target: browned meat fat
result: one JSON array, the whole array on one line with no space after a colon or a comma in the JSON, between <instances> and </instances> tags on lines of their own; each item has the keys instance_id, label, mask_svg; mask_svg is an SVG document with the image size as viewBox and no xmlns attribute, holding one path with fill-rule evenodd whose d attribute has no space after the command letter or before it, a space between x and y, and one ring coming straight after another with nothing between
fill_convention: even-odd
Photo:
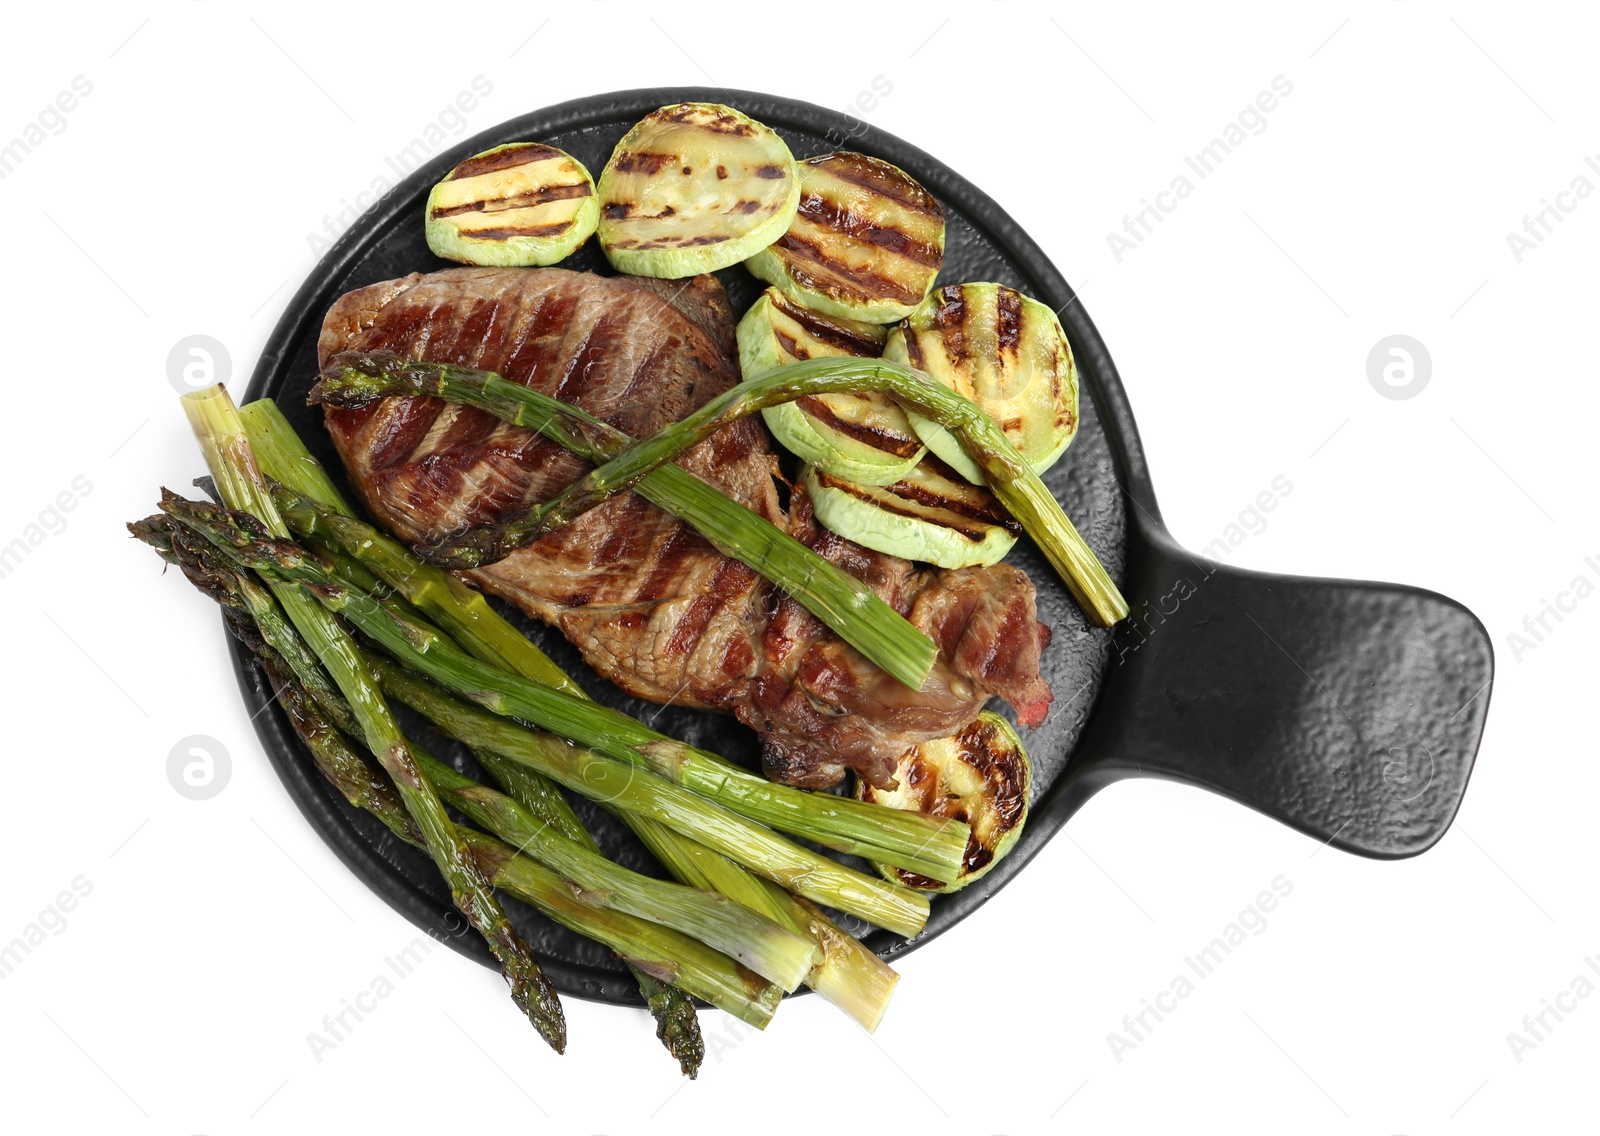
<instances>
[{"instance_id":1,"label":"browned meat fat","mask_svg":"<svg viewBox=\"0 0 1600 1136\"><path fill-rule=\"evenodd\" d=\"M796 493L787 518L779 506L772 453L762 425L751 418L731 425L685 454L680 464L861 579L938 643L941 655L922 691L911 691L872 665L792 600L637 494L620 495L525 549L464 577L561 630L599 673L640 698L730 712L761 733L768 775L792 784L824 788L853 768L878 785L891 780L896 759L914 742L955 732L972 720L991 694L1008 699L1028 725L1042 721L1051 693L1039 674L1040 635L1031 580L1013 567L933 570L869 551L817 527L803 495ZM322 361L343 350L389 350L413 358L483 368L588 410L635 436L644 437L693 410L738 380L726 346L732 342L732 310L715 279L640 282L557 269L459 268L375 284L344 295L329 309L318 345ZM503 423L484 412L427 398L391 398L358 410L327 409L327 425L359 495L373 514L408 542L428 541L548 499L583 474L587 465L529 430Z\"/></svg>"}]
</instances>

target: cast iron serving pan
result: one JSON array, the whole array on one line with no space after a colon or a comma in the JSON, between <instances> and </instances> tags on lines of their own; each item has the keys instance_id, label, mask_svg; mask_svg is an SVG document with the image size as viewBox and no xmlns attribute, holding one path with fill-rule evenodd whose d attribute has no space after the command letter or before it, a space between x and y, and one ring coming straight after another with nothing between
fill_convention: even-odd
<instances>
[{"instance_id":1,"label":"cast iron serving pan","mask_svg":"<svg viewBox=\"0 0 1600 1136\"><path fill-rule=\"evenodd\" d=\"M1154 775L1222 793L1344 851L1391 859L1419 854L1440 838L1460 805L1485 721L1494 659L1486 630L1466 608L1437 594L1406 586L1260 574L1206 561L1176 545L1162 522L1129 403L1106 347L1064 278L1037 245L987 195L930 155L856 119L812 105L756 93L671 88L617 93L576 100L501 124L441 154L390 192L336 243L290 303L254 371L247 398L274 397L330 471L340 470L317 411L303 405L317 370L315 344L324 312L345 290L441 266L424 244L423 207L429 188L461 159L495 145L531 139L567 149L598 175L618 138L658 106L689 100L728 103L778 130L799 159L838 149L858 149L901 166L933 191L948 212L947 254L940 282L999 281L1058 309L1082 375L1081 427L1077 439L1046 480L1131 602L1132 616L1112 633L1090 627L1042 557L1024 540L1011 555L1039 588L1039 615L1055 631L1043 664L1056 698L1044 727L1022 733L1035 765L1033 814L1014 852L984 879L950 897L935 897L928 928L913 941L872 930L865 942L891 960L950 928L1003 887L1094 792L1121 778ZM278 773L309 820L354 872L414 923L488 965L492 959L478 937L464 934L432 862L346 803L322 780L277 710L254 719ZM529 634L601 700L653 721L658 729L739 760L755 760L755 738L733 719L634 701L594 676L557 632L520 620ZM508 900L507 908L563 992L636 1005L637 990L610 953ZM659 870L623 826L592 808L584 814L609 855L645 871ZM250 706L271 701L271 689L246 652L234 645L235 665ZM738 267L719 274L740 312L759 294L760 285ZM568 265L610 272L592 240ZM469 755L440 743L437 750L471 771Z\"/></svg>"}]
</instances>

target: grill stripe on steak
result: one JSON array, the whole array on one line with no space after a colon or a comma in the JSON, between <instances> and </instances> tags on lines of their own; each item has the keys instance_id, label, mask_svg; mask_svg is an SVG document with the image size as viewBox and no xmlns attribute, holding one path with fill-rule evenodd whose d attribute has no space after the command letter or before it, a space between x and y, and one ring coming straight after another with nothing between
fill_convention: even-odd
<instances>
[{"instance_id":1,"label":"grill stripe on steak","mask_svg":"<svg viewBox=\"0 0 1600 1136\"><path fill-rule=\"evenodd\" d=\"M862 580L939 644L941 654L923 690L911 691L872 665L787 596L637 494L621 494L497 564L463 574L465 579L563 631L598 673L639 697L731 713L760 732L768 775L795 785L829 787L851 769L884 786L908 745L961 730L993 694L1010 701L1026 725L1041 722L1052 696L1038 672L1041 637L1031 580L1009 565L953 571L930 569L864 549L817 526L803 492L794 492L787 517L778 502L775 461L763 427L753 418L732 424L684 454L679 463ZM732 337L731 309L714 278L648 284L557 269L456 268L372 285L344 295L328 311L318 345L322 361L343 350L388 350L413 358L482 368L580 406L637 437L649 436L738 381L726 347ZM327 407L327 426L357 492L374 515L407 542L429 541L548 499L586 472L587 464L533 433L477 410L426 398L390 398L356 410Z\"/></svg>"}]
</instances>

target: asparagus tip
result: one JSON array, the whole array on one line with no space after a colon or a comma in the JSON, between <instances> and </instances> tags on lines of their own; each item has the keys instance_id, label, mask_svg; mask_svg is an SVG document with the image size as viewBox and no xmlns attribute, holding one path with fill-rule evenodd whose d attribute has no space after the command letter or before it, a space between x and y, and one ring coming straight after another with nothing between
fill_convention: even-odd
<instances>
[{"instance_id":1,"label":"asparagus tip","mask_svg":"<svg viewBox=\"0 0 1600 1136\"><path fill-rule=\"evenodd\" d=\"M498 526L468 528L441 538L431 543L418 543L411 549L425 564L446 570L463 570L476 568L503 558L504 553L496 553Z\"/></svg>"},{"instance_id":2,"label":"asparagus tip","mask_svg":"<svg viewBox=\"0 0 1600 1136\"><path fill-rule=\"evenodd\" d=\"M387 396L392 390L381 389L375 380L396 378L410 381L410 385L416 386L415 377L404 368L407 360L392 352L351 352L340 352L331 358L308 393L307 405L330 405L345 408L357 408Z\"/></svg>"}]
</instances>

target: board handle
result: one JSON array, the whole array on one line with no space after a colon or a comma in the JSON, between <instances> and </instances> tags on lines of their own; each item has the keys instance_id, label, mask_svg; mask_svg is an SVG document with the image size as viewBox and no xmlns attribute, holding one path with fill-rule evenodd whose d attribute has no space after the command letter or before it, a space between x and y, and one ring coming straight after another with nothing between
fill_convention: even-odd
<instances>
[{"instance_id":1,"label":"board handle","mask_svg":"<svg viewBox=\"0 0 1600 1136\"><path fill-rule=\"evenodd\" d=\"M1097 709L1067 771L1077 795L1091 794L1112 781L1148 775L1193 784L1232 798L1334 847L1374 858L1400 858L1423 853L1443 835L1458 810L1482 735L1494 670L1490 635L1468 608L1435 593L1403 585L1265 574L1208 561L1184 549L1152 525L1131 535L1129 587L1133 614L1115 630L1110 668Z\"/></svg>"}]
</instances>

